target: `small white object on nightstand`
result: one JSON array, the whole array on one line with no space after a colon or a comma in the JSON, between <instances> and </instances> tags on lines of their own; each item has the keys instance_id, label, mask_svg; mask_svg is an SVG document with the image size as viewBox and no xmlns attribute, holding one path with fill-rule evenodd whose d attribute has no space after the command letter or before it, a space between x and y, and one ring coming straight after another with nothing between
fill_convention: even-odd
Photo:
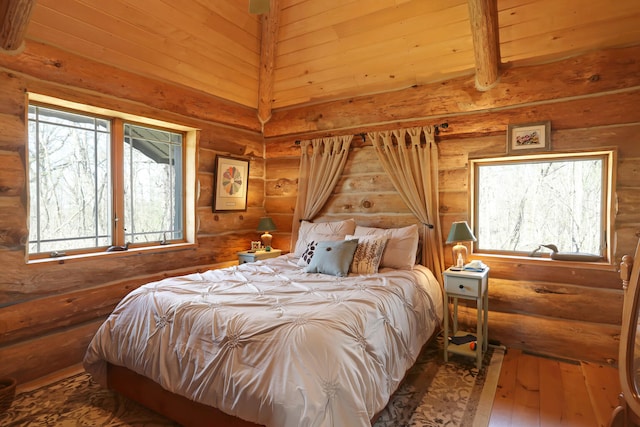
<instances>
[{"instance_id":1,"label":"small white object on nightstand","mask_svg":"<svg viewBox=\"0 0 640 427\"><path fill-rule=\"evenodd\" d=\"M447 361L449 352L476 358L476 365L479 370L482 365L482 359L488 347L488 284L489 268L485 267L482 271L472 271L448 269L443 273L444 279L445 300L444 309L444 360ZM465 336L470 333L458 331L458 298L476 300L477 312L477 325L475 334L476 340L475 350L471 349L469 341L458 345L449 342L449 336ZM453 299L453 323L451 332L449 326L449 298Z\"/></svg>"}]
</instances>

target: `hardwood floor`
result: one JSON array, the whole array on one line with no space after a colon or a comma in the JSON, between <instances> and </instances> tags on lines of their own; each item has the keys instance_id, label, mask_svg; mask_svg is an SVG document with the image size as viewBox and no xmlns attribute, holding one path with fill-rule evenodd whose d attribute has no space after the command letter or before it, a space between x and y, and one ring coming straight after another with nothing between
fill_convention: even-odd
<instances>
[{"instance_id":1,"label":"hardwood floor","mask_svg":"<svg viewBox=\"0 0 640 427\"><path fill-rule=\"evenodd\" d=\"M527 354L515 349L508 349L504 358L490 420L489 427L506 427L557 426L588 427L607 426L613 409L618 403L620 385L617 368L584 362L566 361Z\"/></svg>"}]
</instances>

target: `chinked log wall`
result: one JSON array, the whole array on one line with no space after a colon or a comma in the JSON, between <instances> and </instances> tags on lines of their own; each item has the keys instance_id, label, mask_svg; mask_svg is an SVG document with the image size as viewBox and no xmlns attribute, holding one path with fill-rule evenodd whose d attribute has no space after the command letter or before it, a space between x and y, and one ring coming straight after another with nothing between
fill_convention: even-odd
<instances>
[{"instance_id":1,"label":"chinked log wall","mask_svg":"<svg viewBox=\"0 0 640 427\"><path fill-rule=\"evenodd\" d=\"M225 103L200 93L148 80L34 43L28 43L24 52L16 56L0 55L0 212L0 377L13 376L23 382L80 362L90 339L99 325L126 293L143 283L174 275L237 262L236 252L247 248L250 241L255 240L258 221L264 214L264 149L255 111ZM146 253L132 249L125 253L114 253L93 259L73 260L26 264L24 246L27 239L27 188L25 167L26 135L26 95L28 91L199 128L198 172L199 194L197 205L198 230L196 247L192 249ZM250 186L247 212L212 214L213 170L216 153L250 158Z\"/></svg>"},{"instance_id":2,"label":"chinked log wall","mask_svg":"<svg viewBox=\"0 0 640 427\"><path fill-rule=\"evenodd\" d=\"M547 355L607 363L616 363L621 320L622 299L621 284L616 269L621 257L634 251L640 225L639 192L640 185L640 96L640 46L594 53L552 64L509 69L504 72L499 83L487 92L478 92L471 77L397 92L284 110L275 113L266 127L266 210L282 224L290 223L295 202L299 150L293 141L334 134L344 134L448 122L449 126L436 139L439 145L439 178L440 214L443 242L453 221L469 219L469 159L506 155L506 128L508 124L551 120L552 151L582 151L613 148L617 150L615 234L612 238L614 261L611 265L563 264L550 260L497 258L484 259L492 267L489 288L489 332L491 338L509 346ZM337 188L320 216L320 221L354 217L362 224L398 226L414 221L386 179L371 147L356 137L345 171ZM475 324L476 313L471 305L461 309L461 321L468 327ZM446 265L451 265L450 247L445 246Z\"/></svg>"}]
</instances>

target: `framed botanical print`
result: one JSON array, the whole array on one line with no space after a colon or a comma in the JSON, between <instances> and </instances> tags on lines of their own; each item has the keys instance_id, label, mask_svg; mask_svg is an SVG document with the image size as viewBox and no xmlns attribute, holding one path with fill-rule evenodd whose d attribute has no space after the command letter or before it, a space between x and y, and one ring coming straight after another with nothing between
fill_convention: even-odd
<instances>
[{"instance_id":1,"label":"framed botanical print","mask_svg":"<svg viewBox=\"0 0 640 427\"><path fill-rule=\"evenodd\" d=\"M532 151L550 151L550 121L541 122L517 125L508 125L507 136L507 153L512 154L522 153Z\"/></svg>"},{"instance_id":2,"label":"framed botanical print","mask_svg":"<svg viewBox=\"0 0 640 427\"><path fill-rule=\"evenodd\" d=\"M249 160L225 156L218 155L215 160L214 181L214 189L213 212L247 211L248 184L249 174Z\"/></svg>"}]
</instances>

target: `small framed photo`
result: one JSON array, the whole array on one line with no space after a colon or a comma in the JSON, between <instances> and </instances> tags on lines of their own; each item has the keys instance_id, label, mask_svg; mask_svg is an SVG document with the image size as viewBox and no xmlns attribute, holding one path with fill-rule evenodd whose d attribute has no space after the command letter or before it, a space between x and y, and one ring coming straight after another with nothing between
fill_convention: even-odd
<instances>
[{"instance_id":1,"label":"small framed photo","mask_svg":"<svg viewBox=\"0 0 640 427\"><path fill-rule=\"evenodd\" d=\"M549 151L551 147L550 144L550 121L539 122L526 124L512 125L508 125L507 134L507 154L515 154L533 151Z\"/></svg>"},{"instance_id":2,"label":"small framed photo","mask_svg":"<svg viewBox=\"0 0 640 427\"><path fill-rule=\"evenodd\" d=\"M247 211L248 182L249 176L249 160L218 155L215 160L214 181L214 189L213 212Z\"/></svg>"},{"instance_id":3,"label":"small framed photo","mask_svg":"<svg viewBox=\"0 0 640 427\"><path fill-rule=\"evenodd\" d=\"M261 241L252 241L251 244L251 250L255 251L258 250L262 249L262 245Z\"/></svg>"}]
</instances>

